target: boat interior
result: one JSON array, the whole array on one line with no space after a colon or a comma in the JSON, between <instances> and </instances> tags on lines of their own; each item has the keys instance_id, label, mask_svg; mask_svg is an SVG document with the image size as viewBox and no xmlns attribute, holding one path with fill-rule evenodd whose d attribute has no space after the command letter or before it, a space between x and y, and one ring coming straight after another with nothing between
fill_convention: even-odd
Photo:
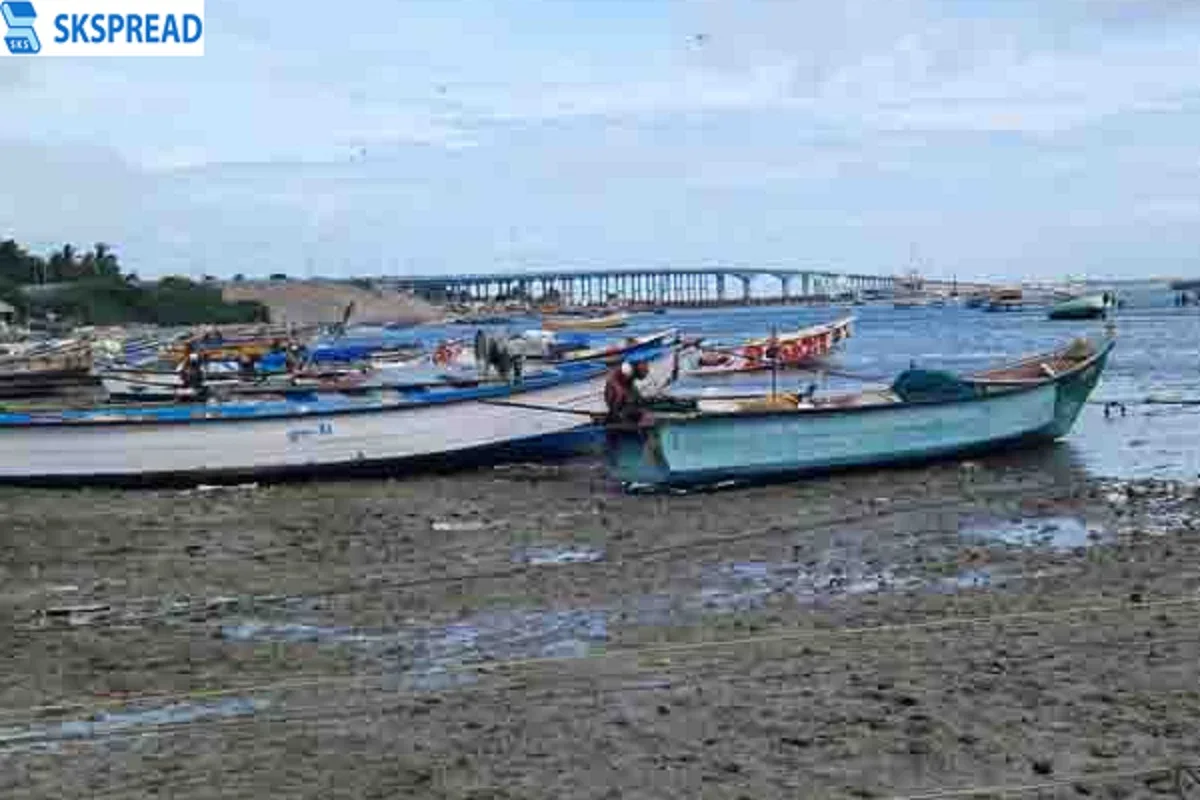
<instances>
[{"instance_id":1,"label":"boat interior","mask_svg":"<svg viewBox=\"0 0 1200 800\"><path fill-rule=\"evenodd\" d=\"M905 403L904 399L890 388L872 388L864 391L823 396L814 394L784 393L763 397L733 397L697 398L696 411L703 413L737 413L792 410L801 411L837 408L858 408ZM999 368L974 374L965 379L964 383L979 385L1009 385L1016 386L1043 381L1069 371L1096 354L1096 347L1086 339L1077 339L1067 347L1054 352L1036 356Z\"/></svg>"},{"instance_id":2,"label":"boat interior","mask_svg":"<svg viewBox=\"0 0 1200 800\"><path fill-rule=\"evenodd\" d=\"M995 369L974 374L968 378L972 383L993 384L1019 384L1036 382L1055 377L1074 368L1094 355L1097 351L1090 341L1081 338L1074 341L1067 347L1055 352L1032 357L1019 362Z\"/></svg>"}]
</instances>

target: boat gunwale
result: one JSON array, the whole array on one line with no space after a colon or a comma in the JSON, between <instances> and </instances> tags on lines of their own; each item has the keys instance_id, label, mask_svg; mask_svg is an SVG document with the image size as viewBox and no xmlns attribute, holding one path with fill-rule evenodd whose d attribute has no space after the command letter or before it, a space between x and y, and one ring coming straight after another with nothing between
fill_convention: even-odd
<instances>
[{"instance_id":1,"label":"boat gunwale","mask_svg":"<svg viewBox=\"0 0 1200 800\"><path fill-rule=\"evenodd\" d=\"M857 315L849 314L838 319L825 323L821 323L786 333L778 333L775 337L777 341L782 342L819 336L841 328L848 328L857 321ZM756 345L763 346L770 343L771 336L747 340L740 346L745 347Z\"/></svg>"},{"instance_id":2,"label":"boat gunwale","mask_svg":"<svg viewBox=\"0 0 1200 800\"><path fill-rule=\"evenodd\" d=\"M645 336L621 350L595 358L556 365L555 373L530 376L519 384L500 383L465 387L450 385L448 395L438 396L431 393L446 384L380 390L424 394L412 401L384 401L368 404L314 408L300 401L278 400L278 404L296 404L298 408L285 408L257 413L245 404L226 404L222 414L222 405L164 403L153 406L122 405L118 406L22 411L0 411L0 431L36 428L61 428L72 429L98 427L112 428L149 426L247 422L409 411L429 406L492 400L594 380L604 374L610 365L631 355L649 354L659 358L675 328ZM319 387L298 387L292 394L304 392L320 393ZM64 418L63 412L95 415ZM181 414L168 416L162 413L179 408ZM560 413L578 413L565 409Z\"/></svg>"},{"instance_id":3,"label":"boat gunwale","mask_svg":"<svg viewBox=\"0 0 1200 800\"><path fill-rule=\"evenodd\" d=\"M1108 338L1098 351L1069 370L1041 379L988 382L966 379L968 383L996 386L1006 390L997 393L966 398L909 402L884 403L856 406L814 406L810 408L765 408L697 411L691 412L652 412L656 421L678 424L697 423L712 419L786 417L791 419L842 414L854 414L916 408L932 408L985 401L1032 391L1048 385L1055 385L1076 376L1109 354L1116 343L1115 338ZM642 429L629 425L612 425L611 430L632 432ZM1045 354L1013 363L1009 368L1035 361L1050 354Z\"/></svg>"},{"instance_id":4,"label":"boat gunwale","mask_svg":"<svg viewBox=\"0 0 1200 800\"><path fill-rule=\"evenodd\" d=\"M295 404L297 408L266 411L259 413L246 409L246 404L231 405L223 414L220 405L210 406L194 403L148 407L134 406L118 406L110 409L98 408L80 409L81 413L91 413L97 416L75 418L49 415L63 412L0 412L0 429L106 427L115 428L127 426L136 427L171 425L250 422L409 411L436 405L440 406L464 402L491 400L593 380L603 374L605 365L597 364L594 371L554 375L551 379L535 384L501 384L493 387L465 389L445 396L421 397L408 402L400 401L332 407L316 407L296 401L280 401ZM181 411L180 416L160 416L156 414L178 407ZM5 419L6 416L29 416L23 420ZM145 411L142 415L126 413L131 411ZM183 409L189 412L187 416L182 415Z\"/></svg>"}]
</instances>

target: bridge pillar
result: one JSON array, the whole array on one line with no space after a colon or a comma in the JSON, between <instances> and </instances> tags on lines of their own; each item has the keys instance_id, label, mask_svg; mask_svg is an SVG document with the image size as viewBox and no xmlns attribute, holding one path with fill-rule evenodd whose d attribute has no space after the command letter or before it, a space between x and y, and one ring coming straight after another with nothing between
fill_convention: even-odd
<instances>
[{"instance_id":1,"label":"bridge pillar","mask_svg":"<svg viewBox=\"0 0 1200 800\"><path fill-rule=\"evenodd\" d=\"M790 284L789 276L786 274L775 274L774 277L780 281L780 298L782 302L786 302L789 298Z\"/></svg>"}]
</instances>

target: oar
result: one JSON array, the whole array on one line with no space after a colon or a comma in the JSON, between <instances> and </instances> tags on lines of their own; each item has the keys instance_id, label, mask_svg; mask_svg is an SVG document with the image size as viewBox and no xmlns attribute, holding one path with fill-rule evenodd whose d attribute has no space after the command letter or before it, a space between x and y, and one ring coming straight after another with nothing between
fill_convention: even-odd
<instances>
[{"instance_id":1,"label":"oar","mask_svg":"<svg viewBox=\"0 0 1200 800\"><path fill-rule=\"evenodd\" d=\"M510 407L528 410L540 411L550 413L569 414L578 416L587 417L594 422L602 422L607 415L600 412L591 412L587 411L513 401L497 400L484 400L477 401L483 404L501 407Z\"/></svg>"}]
</instances>

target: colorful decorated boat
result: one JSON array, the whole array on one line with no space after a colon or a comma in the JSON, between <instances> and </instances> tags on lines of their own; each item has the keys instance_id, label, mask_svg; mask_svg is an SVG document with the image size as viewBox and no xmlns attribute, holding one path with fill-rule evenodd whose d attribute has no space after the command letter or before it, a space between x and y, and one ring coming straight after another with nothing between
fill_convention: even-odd
<instances>
[{"instance_id":1,"label":"colorful decorated boat","mask_svg":"<svg viewBox=\"0 0 1200 800\"><path fill-rule=\"evenodd\" d=\"M747 373L779 368L806 368L818 363L829 356L852 335L853 317L846 317L835 321L813 326L790 333L749 341L738 347L727 349L705 346L702 342L681 355L681 374L702 377ZM771 359L771 351L774 346L775 356Z\"/></svg>"},{"instance_id":2,"label":"colorful decorated boat","mask_svg":"<svg viewBox=\"0 0 1200 800\"><path fill-rule=\"evenodd\" d=\"M901 374L888 389L841 396L821 397L778 396L748 400L693 400L682 410L651 412L640 427L610 427L607 444L610 473L629 486L654 487L789 477L850 467L911 462L1049 441L1067 434L1100 377L1114 342L1110 337L1098 344L1076 339L1069 347L965 378L938 371L911 369Z\"/></svg>"}]
</instances>

